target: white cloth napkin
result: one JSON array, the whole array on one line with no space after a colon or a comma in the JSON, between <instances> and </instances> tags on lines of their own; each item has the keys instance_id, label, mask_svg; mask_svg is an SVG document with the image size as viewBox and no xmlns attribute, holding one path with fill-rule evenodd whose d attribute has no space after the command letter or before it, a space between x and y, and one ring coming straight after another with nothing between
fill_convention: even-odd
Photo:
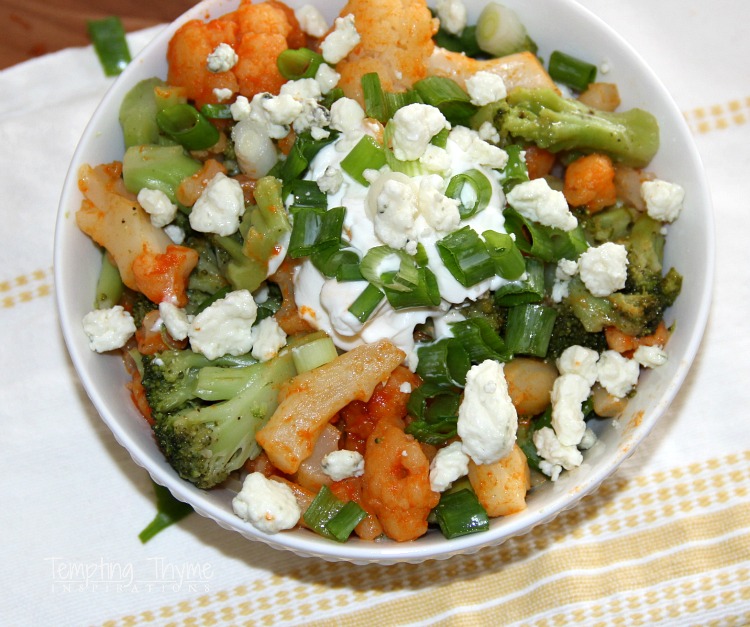
<instances>
[{"instance_id":1,"label":"white cloth napkin","mask_svg":"<svg viewBox=\"0 0 750 627\"><path fill-rule=\"evenodd\" d=\"M51 268L54 225L60 189L77 140L108 85L90 48L64 50L0 72L0 346L0 470L3 567L0 571L0 615L6 625L89 624L357 624L579 624L750 624L750 271L747 222L750 161L750 42L745 34L750 5L736 0L707 3L694 0L581 1L628 39L660 75L689 121L707 169L714 197L718 244L715 298L705 340L686 383L668 412L634 456L595 494L552 523L498 547L444 562L377 568L306 560L243 539L194 514L142 546L136 535L155 514L149 477L112 438L89 402L68 359L56 319ZM138 51L158 30L150 29L130 36L131 50Z\"/></svg>"}]
</instances>

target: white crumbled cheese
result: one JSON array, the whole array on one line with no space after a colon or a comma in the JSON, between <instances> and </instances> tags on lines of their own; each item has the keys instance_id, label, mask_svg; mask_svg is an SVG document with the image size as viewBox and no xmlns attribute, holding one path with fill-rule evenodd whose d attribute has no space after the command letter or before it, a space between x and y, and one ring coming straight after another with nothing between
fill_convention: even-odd
<instances>
[{"instance_id":1,"label":"white crumbled cheese","mask_svg":"<svg viewBox=\"0 0 750 627\"><path fill-rule=\"evenodd\" d=\"M399 387L399 391L404 394L410 394L412 391L412 387L410 383L408 382L403 382Z\"/></svg>"},{"instance_id":2,"label":"white crumbled cheese","mask_svg":"<svg viewBox=\"0 0 750 627\"><path fill-rule=\"evenodd\" d=\"M627 251L624 245L607 242L596 247L591 247L581 254L578 261L579 272L581 279L588 290L595 296L602 297L610 294L625 287L628 262Z\"/></svg>"},{"instance_id":3,"label":"white crumbled cheese","mask_svg":"<svg viewBox=\"0 0 750 627\"><path fill-rule=\"evenodd\" d=\"M418 213L418 207L416 194L409 180L405 180L393 174L386 180L375 200L376 211L373 217L373 224L376 237L385 244L398 249L405 249L410 240L410 236Z\"/></svg>"},{"instance_id":4,"label":"white crumbled cheese","mask_svg":"<svg viewBox=\"0 0 750 627\"><path fill-rule=\"evenodd\" d=\"M413 103L397 110L390 122L393 126L392 147L394 155L397 159L407 161L419 159L424 153L434 136L444 129L449 129L450 125L440 110L432 105Z\"/></svg>"},{"instance_id":5,"label":"white crumbled cheese","mask_svg":"<svg viewBox=\"0 0 750 627\"><path fill-rule=\"evenodd\" d=\"M282 85L279 92L279 96L290 96L300 101L317 100L321 98L320 84L313 78L303 78L298 80L288 81Z\"/></svg>"},{"instance_id":6,"label":"white crumbled cheese","mask_svg":"<svg viewBox=\"0 0 750 627\"><path fill-rule=\"evenodd\" d=\"M361 127L365 117L365 113L361 106L356 100L344 97L338 99L331 105L330 114L331 116L330 127L345 134L358 131Z\"/></svg>"},{"instance_id":7,"label":"white crumbled cheese","mask_svg":"<svg viewBox=\"0 0 750 627\"><path fill-rule=\"evenodd\" d=\"M255 179L265 176L276 163L278 159L278 154L276 146L267 132L267 127L253 119L249 117L245 117L233 127L232 134L237 162L242 172Z\"/></svg>"},{"instance_id":8,"label":"white crumbled cheese","mask_svg":"<svg viewBox=\"0 0 750 627\"><path fill-rule=\"evenodd\" d=\"M457 426L457 432L463 443L463 449L477 465L494 463L508 455L514 446L518 422L517 413L509 395L503 364L493 360L487 360L471 367L466 376L466 382L463 399L459 408Z\"/></svg>"},{"instance_id":9,"label":"white crumbled cheese","mask_svg":"<svg viewBox=\"0 0 750 627\"><path fill-rule=\"evenodd\" d=\"M83 329L88 338L90 349L100 353L123 347L136 331L135 323L130 313L124 310L122 306L116 305L111 308L93 310L86 314L82 321Z\"/></svg>"},{"instance_id":10,"label":"white crumbled cheese","mask_svg":"<svg viewBox=\"0 0 750 627\"><path fill-rule=\"evenodd\" d=\"M452 164L451 158L447 150L429 143L419 160L420 164L425 167L428 171L436 173L446 177L450 172Z\"/></svg>"},{"instance_id":11,"label":"white crumbled cheese","mask_svg":"<svg viewBox=\"0 0 750 627\"><path fill-rule=\"evenodd\" d=\"M290 128L289 124L279 124L273 123L266 108L267 103L278 97L266 92L262 92L253 96L251 101L242 95L238 96L234 103L230 104L230 111L235 122L253 122L259 127L266 136L272 139L281 139L285 137L289 134ZM285 95L293 96L292 94Z\"/></svg>"},{"instance_id":12,"label":"white crumbled cheese","mask_svg":"<svg viewBox=\"0 0 750 627\"><path fill-rule=\"evenodd\" d=\"M662 180L656 179L657 180L645 181L641 184L640 193L646 205L647 214L654 219L665 222L672 222L678 217L682 209L685 195L684 189L680 185Z\"/></svg>"},{"instance_id":13,"label":"white crumbled cheese","mask_svg":"<svg viewBox=\"0 0 750 627\"><path fill-rule=\"evenodd\" d=\"M623 398L630 392L637 383L640 370L638 362L634 360L626 358L618 352L613 350L606 350L601 354L597 364L598 378L599 383L606 389L608 393L617 398Z\"/></svg>"},{"instance_id":14,"label":"white crumbled cheese","mask_svg":"<svg viewBox=\"0 0 750 627\"><path fill-rule=\"evenodd\" d=\"M267 361L277 355L279 351L286 343L287 335L272 315L265 318L253 327L251 335L252 347L252 356L262 362Z\"/></svg>"},{"instance_id":15,"label":"white crumbled cheese","mask_svg":"<svg viewBox=\"0 0 750 627\"><path fill-rule=\"evenodd\" d=\"M642 366L650 368L655 368L664 365L668 360L668 354L660 346L652 346L640 345L635 351L632 358Z\"/></svg>"},{"instance_id":16,"label":"white crumbled cheese","mask_svg":"<svg viewBox=\"0 0 750 627\"><path fill-rule=\"evenodd\" d=\"M327 64L321 63L317 70L314 78L318 84L321 92L321 94L328 94L338 83L341 77L339 73L333 68Z\"/></svg>"},{"instance_id":17,"label":"white crumbled cheese","mask_svg":"<svg viewBox=\"0 0 750 627\"><path fill-rule=\"evenodd\" d=\"M461 220L459 210L459 201L446 196L443 192L444 181L440 175L427 175L420 179L418 194L418 205L419 211L429 226L433 228L440 235L449 233L457 229Z\"/></svg>"},{"instance_id":18,"label":"white crumbled cheese","mask_svg":"<svg viewBox=\"0 0 750 627\"><path fill-rule=\"evenodd\" d=\"M577 260L561 259L558 263L555 272L555 278L553 283L551 295L553 302L559 303L569 295L569 287L570 281L578 272L578 264Z\"/></svg>"},{"instance_id":19,"label":"white crumbled cheese","mask_svg":"<svg viewBox=\"0 0 750 627\"><path fill-rule=\"evenodd\" d=\"M364 458L361 453L356 451L341 449L329 453L324 456L321 462L321 467L324 474L331 478L334 482L343 480L347 478L363 476L364 470Z\"/></svg>"},{"instance_id":20,"label":"white crumbled cheese","mask_svg":"<svg viewBox=\"0 0 750 627\"><path fill-rule=\"evenodd\" d=\"M318 8L310 4L306 4L298 8L294 11L296 17L303 32L313 37L318 38L322 37L328 30L329 26L325 18Z\"/></svg>"},{"instance_id":21,"label":"white crumbled cheese","mask_svg":"<svg viewBox=\"0 0 750 627\"><path fill-rule=\"evenodd\" d=\"M547 464L540 464L540 469L554 480L559 476L560 468L570 470L581 465L583 458L581 453L575 445L565 445L561 443L553 429L549 427L543 427L534 432L532 439L538 454Z\"/></svg>"},{"instance_id":22,"label":"white crumbled cheese","mask_svg":"<svg viewBox=\"0 0 750 627\"><path fill-rule=\"evenodd\" d=\"M561 465L552 463L546 460L542 459L539 462L539 468L541 472L549 477L552 482L557 481L563 469Z\"/></svg>"},{"instance_id":23,"label":"white crumbled cheese","mask_svg":"<svg viewBox=\"0 0 750 627\"><path fill-rule=\"evenodd\" d=\"M164 301L159 304L159 312L161 320L170 336L176 340L183 340L187 338L192 317L188 316L184 309L180 308L168 301Z\"/></svg>"},{"instance_id":24,"label":"white crumbled cheese","mask_svg":"<svg viewBox=\"0 0 750 627\"><path fill-rule=\"evenodd\" d=\"M262 532L271 534L294 527L298 522L302 513L291 488L283 483L269 479L259 472L252 472L244 480L242 490L232 499L232 506L235 514L255 527Z\"/></svg>"},{"instance_id":25,"label":"white crumbled cheese","mask_svg":"<svg viewBox=\"0 0 750 627\"><path fill-rule=\"evenodd\" d=\"M479 137L483 140L490 143L495 144L499 143L501 138L499 132L492 122L488 121L483 122L478 130Z\"/></svg>"},{"instance_id":26,"label":"white crumbled cheese","mask_svg":"<svg viewBox=\"0 0 750 627\"><path fill-rule=\"evenodd\" d=\"M241 95L237 97L234 103L230 104L229 108L233 119L238 122L248 118L251 114L252 110L251 100L250 102L246 97Z\"/></svg>"},{"instance_id":27,"label":"white crumbled cheese","mask_svg":"<svg viewBox=\"0 0 750 627\"><path fill-rule=\"evenodd\" d=\"M355 19L353 14L349 14L345 16L336 18L334 25L334 30L328 34L321 44L321 53L326 63L334 65L345 58L357 45L360 41L360 37L355 25Z\"/></svg>"},{"instance_id":28,"label":"white crumbled cheese","mask_svg":"<svg viewBox=\"0 0 750 627\"><path fill-rule=\"evenodd\" d=\"M144 187L138 192L137 199L142 208L149 214L151 222L156 228L161 228L171 223L175 218L178 208L163 191Z\"/></svg>"},{"instance_id":29,"label":"white crumbled cheese","mask_svg":"<svg viewBox=\"0 0 750 627\"><path fill-rule=\"evenodd\" d=\"M530 181L526 181L518 184L508 193L506 198L508 202L518 213L527 218L543 225L558 228L564 231L573 230L578 224L577 220L570 210L565 197L562 192L551 189L545 178L539 178Z\"/></svg>"},{"instance_id":30,"label":"white crumbled cheese","mask_svg":"<svg viewBox=\"0 0 750 627\"><path fill-rule=\"evenodd\" d=\"M430 465L430 472L429 474L431 489L436 492L443 492L449 488L454 481L468 474L469 457L463 450L461 441L456 441L443 448L438 450Z\"/></svg>"},{"instance_id":31,"label":"white crumbled cheese","mask_svg":"<svg viewBox=\"0 0 750 627\"><path fill-rule=\"evenodd\" d=\"M466 160L495 169L503 169L507 164L508 160L508 156L507 152L500 148L489 143L481 138L478 132L466 127L460 126L453 127L449 134L448 140L455 143L458 147L466 153Z\"/></svg>"},{"instance_id":32,"label":"white crumbled cheese","mask_svg":"<svg viewBox=\"0 0 750 627\"><path fill-rule=\"evenodd\" d=\"M598 373L597 368L597 364L599 357L599 353L592 349L577 345L573 345L565 349L556 360L557 369L561 375L568 374L574 374L579 375L585 379L589 387L593 386L597 379Z\"/></svg>"},{"instance_id":33,"label":"white crumbled cheese","mask_svg":"<svg viewBox=\"0 0 750 627\"><path fill-rule=\"evenodd\" d=\"M226 43L221 43L207 56L207 67L210 72L215 73L222 73L230 70L238 63L239 58L232 46Z\"/></svg>"},{"instance_id":34,"label":"white crumbled cheese","mask_svg":"<svg viewBox=\"0 0 750 627\"><path fill-rule=\"evenodd\" d=\"M176 224L169 224L162 228L173 243L178 245L182 245L185 239L186 235L185 231L181 227Z\"/></svg>"},{"instance_id":35,"label":"white crumbled cheese","mask_svg":"<svg viewBox=\"0 0 750 627\"><path fill-rule=\"evenodd\" d=\"M334 166L328 166L321 177L317 181L318 188L323 192L327 194L336 194L340 190L344 180L342 171L338 168Z\"/></svg>"},{"instance_id":36,"label":"white crumbled cheese","mask_svg":"<svg viewBox=\"0 0 750 627\"><path fill-rule=\"evenodd\" d=\"M211 359L215 359L226 354L237 355L245 354L252 348L253 342L252 326L257 316L257 306L248 290L236 290L217 300L194 317L191 323L188 335L192 349Z\"/></svg>"},{"instance_id":37,"label":"white crumbled cheese","mask_svg":"<svg viewBox=\"0 0 750 627\"><path fill-rule=\"evenodd\" d=\"M556 378L551 394L552 412L551 424L558 438L563 445L577 445L583 437L586 427L581 405L590 395L591 386L584 377L577 374L562 374Z\"/></svg>"},{"instance_id":38,"label":"white crumbled cheese","mask_svg":"<svg viewBox=\"0 0 750 627\"><path fill-rule=\"evenodd\" d=\"M305 107L305 103L300 99L296 98L290 94L281 94L275 97L262 100L263 107L266 112L271 123L283 126L289 126L294 122L297 117L301 115Z\"/></svg>"},{"instance_id":39,"label":"white crumbled cheese","mask_svg":"<svg viewBox=\"0 0 750 627\"><path fill-rule=\"evenodd\" d=\"M218 102L225 102L231 99L234 94L233 90L226 88L214 88L213 93L216 98Z\"/></svg>"},{"instance_id":40,"label":"white crumbled cheese","mask_svg":"<svg viewBox=\"0 0 750 627\"><path fill-rule=\"evenodd\" d=\"M213 233L224 236L230 235L238 231L240 219L245 209L243 190L239 182L219 172L212 179L200 195L193 206L189 216L190 225L194 230L206 233Z\"/></svg>"},{"instance_id":41,"label":"white crumbled cheese","mask_svg":"<svg viewBox=\"0 0 750 627\"><path fill-rule=\"evenodd\" d=\"M467 24L467 9L462 0L438 0L435 6L440 25L444 30L454 35L459 35L463 31Z\"/></svg>"},{"instance_id":42,"label":"white crumbled cheese","mask_svg":"<svg viewBox=\"0 0 750 627\"><path fill-rule=\"evenodd\" d=\"M482 106L499 101L505 98L507 94L506 86L502 77L496 73L485 71L479 71L466 79L466 88L472 103L478 106Z\"/></svg>"},{"instance_id":43,"label":"white crumbled cheese","mask_svg":"<svg viewBox=\"0 0 750 627\"><path fill-rule=\"evenodd\" d=\"M593 447L596 443L598 439L596 433L589 427L587 427L581 440L576 447L580 450L588 450Z\"/></svg>"}]
</instances>

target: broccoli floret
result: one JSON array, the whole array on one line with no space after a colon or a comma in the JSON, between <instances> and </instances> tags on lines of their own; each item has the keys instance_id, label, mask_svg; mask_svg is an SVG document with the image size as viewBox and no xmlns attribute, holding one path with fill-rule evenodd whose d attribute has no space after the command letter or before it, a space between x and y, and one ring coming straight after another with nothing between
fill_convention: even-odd
<instances>
[{"instance_id":1,"label":"broccoli floret","mask_svg":"<svg viewBox=\"0 0 750 627\"><path fill-rule=\"evenodd\" d=\"M190 369L170 383L164 375L173 376L172 366L179 361L189 364L200 363L200 359L179 355L163 370L156 372L160 366L160 359L151 359L145 369L144 384L149 402L168 406L178 401L176 395L194 395L175 410L154 411L154 433L158 444L170 464L182 478L191 482L200 488L210 488L225 480L231 472L240 468L247 460L261 452L254 436L277 408L279 388L287 380L296 374L291 351L282 351L278 356L268 361L238 368L216 367L217 360L206 366ZM211 402L216 398L229 399Z\"/></svg>"},{"instance_id":2,"label":"broccoli floret","mask_svg":"<svg viewBox=\"0 0 750 627\"><path fill-rule=\"evenodd\" d=\"M143 321L143 318L150 312L158 308L158 305L153 302L146 296L139 292L126 288L123 300L127 301L132 316L136 327L140 327Z\"/></svg>"},{"instance_id":3,"label":"broccoli floret","mask_svg":"<svg viewBox=\"0 0 750 627\"><path fill-rule=\"evenodd\" d=\"M567 151L598 152L607 154L614 160L633 167L643 167L649 163L659 148L659 127L654 115L637 108L622 112L607 112L590 108L578 101L565 98L548 88L533 89L517 88L508 93L506 105L498 108L495 118L495 124L502 136L509 142L514 138L521 138L553 152Z\"/></svg>"},{"instance_id":4,"label":"broccoli floret","mask_svg":"<svg viewBox=\"0 0 750 627\"><path fill-rule=\"evenodd\" d=\"M488 295L481 297L474 301L467 301L460 307L459 311L467 318L473 318L477 317L484 318L498 335L502 335L504 330L507 318L507 308L496 305L492 296Z\"/></svg>"},{"instance_id":5,"label":"broccoli floret","mask_svg":"<svg viewBox=\"0 0 750 627\"><path fill-rule=\"evenodd\" d=\"M572 308L567 303L563 303L557 308L558 314L555 320L547 351L547 358L552 359L558 358L566 348L576 345L583 346L601 352L608 347L603 331L589 332L575 314Z\"/></svg>"},{"instance_id":6,"label":"broccoli floret","mask_svg":"<svg viewBox=\"0 0 750 627\"><path fill-rule=\"evenodd\" d=\"M229 283L222 273L216 251L206 237L191 235L185 241L185 245L197 251L199 255L198 263L190 275L188 285L188 293L191 305L195 306L200 304L204 299L227 287Z\"/></svg>"}]
</instances>

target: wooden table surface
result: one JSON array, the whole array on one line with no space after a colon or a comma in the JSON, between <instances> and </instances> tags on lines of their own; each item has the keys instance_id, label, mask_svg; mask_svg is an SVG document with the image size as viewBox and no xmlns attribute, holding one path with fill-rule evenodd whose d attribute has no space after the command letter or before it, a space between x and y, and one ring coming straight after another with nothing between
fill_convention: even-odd
<instances>
[{"instance_id":1,"label":"wooden table surface","mask_svg":"<svg viewBox=\"0 0 750 627\"><path fill-rule=\"evenodd\" d=\"M159 23L170 22L195 4L197 0L159 0L128 2L120 0L0 0L0 18L2 22L0 42L0 70L38 56L71 46L84 46L90 43L86 29L86 21L115 15L120 17L127 31L139 30Z\"/></svg>"}]
</instances>

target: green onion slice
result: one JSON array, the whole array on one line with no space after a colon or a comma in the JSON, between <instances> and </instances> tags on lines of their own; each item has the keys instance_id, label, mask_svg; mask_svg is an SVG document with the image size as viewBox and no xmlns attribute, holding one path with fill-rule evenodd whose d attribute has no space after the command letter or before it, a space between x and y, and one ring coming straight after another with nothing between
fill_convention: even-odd
<instances>
[{"instance_id":1,"label":"green onion slice","mask_svg":"<svg viewBox=\"0 0 750 627\"><path fill-rule=\"evenodd\" d=\"M203 116L210 119L232 119L232 115L230 105L224 104L207 103L202 106L200 111Z\"/></svg>"},{"instance_id":2,"label":"green onion slice","mask_svg":"<svg viewBox=\"0 0 750 627\"><path fill-rule=\"evenodd\" d=\"M466 488L453 492L446 492L441 495L440 501L433 511L442 533L448 540L465 535L489 530L489 518L486 511L482 506L474 492Z\"/></svg>"},{"instance_id":3,"label":"green onion slice","mask_svg":"<svg viewBox=\"0 0 750 627\"><path fill-rule=\"evenodd\" d=\"M315 207L299 207L295 212L288 250L289 256L293 258L308 256L332 246L339 247L345 214L345 207L338 207L327 210Z\"/></svg>"},{"instance_id":4,"label":"green onion slice","mask_svg":"<svg viewBox=\"0 0 750 627\"><path fill-rule=\"evenodd\" d=\"M356 526L368 515L359 505L352 501L344 502L337 498L327 486L323 486L303 515L304 522L313 530L325 537L340 542L345 542Z\"/></svg>"},{"instance_id":5,"label":"green onion slice","mask_svg":"<svg viewBox=\"0 0 750 627\"><path fill-rule=\"evenodd\" d=\"M555 309L545 305L533 303L514 306L509 309L505 332L505 343L509 352L513 354L522 354L544 358L546 354L557 313Z\"/></svg>"},{"instance_id":6,"label":"green onion slice","mask_svg":"<svg viewBox=\"0 0 750 627\"><path fill-rule=\"evenodd\" d=\"M459 201L459 212L461 219L467 219L484 210L489 204L492 194L492 187L489 179L480 171L476 169L472 169L454 176L449 180L445 195Z\"/></svg>"},{"instance_id":7,"label":"green onion slice","mask_svg":"<svg viewBox=\"0 0 750 627\"><path fill-rule=\"evenodd\" d=\"M424 103L437 107L452 125L460 124L465 126L477 110L477 106L472 104L468 95L454 80L446 77L430 76L415 82L414 88Z\"/></svg>"},{"instance_id":8,"label":"green onion slice","mask_svg":"<svg viewBox=\"0 0 750 627\"><path fill-rule=\"evenodd\" d=\"M406 433L413 435L418 441L434 445L441 445L457 434L458 409L461 401L461 395L458 390L446 388L431 382L425 382L412 392L407 403L407 411L414 418L405 429Z\"/></svg>"},{"instance_id":9,"label":"green onion slice","mask_svg":"<svg viewBox=\"0 0 750 627\"><path fill-rule=\"evenodd\" d=\"M438 252L445 266L458 282L465 287L469 287L495 275L495 264L484 243L476 232L468 225L440 239L436 244Z\"/></svg>"},{"instance_id":10,"label":"green onion slice","mask_svg":"<svg viewBox=\"0 0 750 627\"><path fill-rule=\"evenodd\" d=\"M372 137L368 135L364 135L355 146L344 158L341 162L341 169L365 187L369 186L369 182L364 178L363 174L365 170L370 169L378 170L384 166L386 162L386 156L383 147Z\"/></svg>"},{"instance_id":11,"label":"green onion slice","mask_svg":"<svg viewBox=\"0 0 750 627\"><path fill-rule=\"evenodd\" d=\"M464 387L466 379L466 374L471 366L471 360L468 352L457 338L445 338L431 344L422 345L417 349L418 361L416 372L424 381L447 387Z\"/></svg>"},{"instance_id":12,"label":"green onion slice","mask_svg":"<svg viewBox=\"0 0 750 627\"><path fill-rule=\"evenodd\" d=\"M466 349L472 363L477 364L489 359L504 362L509 360L510 356L502 339L485 318L476 317L453 323L450 325L453 336Z\"/></svg>"},{"instance_id":13,"label":"green onion slice","mask_svg":"<svg viewBox=\"0 0 750 627\"><path fill-rule=\"evenodd\" d=\"M288 80L298 80L304 78L314 78L320 65L325 62L323 58L320 54L306 48L298 49L287 49L280 53L277 59L277 67L282 76Z\"/></svg>"},{"instance_id":14,"label":"green onion slice","mask_svg":"<svg viewBox=\"0 0 750 627\"><path fill-rule=\"evenodd\" d=\"M595 65L572 56L557 50L552 52L549 61L549 73L551 78L555 81L568 86L578 91L585 91L590 83L596 80L597 70Z\"/></svg>"},{"instance_id":15,"label":"green onion slice","mask_svg":"<svg viewBox=\"0 0 750 627\"><path fill-rule=\"evenodd\" d=\"M516 144L511 144L504 147L508 157L508 161L505 167L502 171L502 186L505 193L509 193L517 184L529 181L528 171L526 163L523 157L523 146Z\"/></svg>"},{"instance_id":16,"label":"green onion slice","mask_svg":"<svg viewBox=\"0 0 750 627\"><path fill-rule=\"evenodd\" d=\"M525 262L523 257L513 238L506 233L500 233L491 230L487 230L482 233L488 253L492 259L495 265L496 273L503 278L507 280L515 280L521 277L525 270Z\"/></svg>"},{"instance_id":17,"label":"green onion slice","mask_svg":"<svg viewBox=\"0 0 750 627\"><path fill-rule=\"evenodd\" d=\"M167 108L157 113L157 123L160 129L169 137L183 146L188 150L204 150L216 144L220 135L218 129L192 105L182 103Z\"/></svg>"},{"instance_id":18,"label":"green onion slice","mask_svg":"<svg viewBox=\"0 0 750 627\"><path fill-rule=\"evenodd\" d=\"M372 314L378 307L386 296L383 292L372 284L368 284L362 292L347 310L358 319L362 323L366 322Z\"/></svg>"},{"instance_id":19,"label":"green onion slice","mask_svg":"<svg viewBox=\"0 0 750 627\"><path fill-rule=\"evenodd\" d=\"M100 20L91 20L87 22L87 31L106 76L115 76L120 74L132 59L128 46L124 28L119 17L111 16Z\"/></svg>"}]
</instances>

